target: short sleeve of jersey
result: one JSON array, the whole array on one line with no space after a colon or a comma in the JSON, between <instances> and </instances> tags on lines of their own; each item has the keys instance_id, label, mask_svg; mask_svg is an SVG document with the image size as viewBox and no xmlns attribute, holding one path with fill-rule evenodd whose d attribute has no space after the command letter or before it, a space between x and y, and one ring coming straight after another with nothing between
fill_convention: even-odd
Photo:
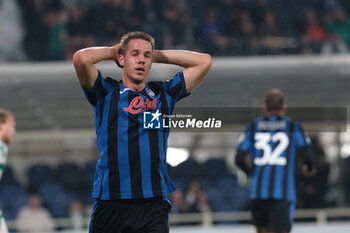
<instances>
[{"instance_id":1,"label":"short sleeve of jersey","mask_svg":"<svg viewBox=\"0 0 350 233\"><path fill-rule=\"evenodd\" d=\"M251 137L253 132L252 131L253 123L249 123L246 128L245 132L241 134L236 145L236 150L240 150L241 151L247 152L252 148L252 144Z\"/></svg>"},{"instance_id":2,"label":"short sleeve of jersey","mask_svg":"<svg viewBox=\"0 0 350 233\"><path fill-rule=\"evenodd\" d=\"M93 87L91 89L87 89L83 87L84 93L87 99L92 105L96 105L99 98L103 97L105 94L113 90L113 88L114 88L112 83L104 79L101 72L98 69L98 76L95 82Z\"/></svg>"},{"instance_id":3,"label":"short sleeve of jersey","mask_svg":"<svg viewBox=\"0 0 350 233\"><path fill-rule=\"evenodd\" d=\"M186 88L185 80L184 79L183 72L178 72L173 78L169 80L164 82L163 85L164 90L168 93L175 102L179 101L180 99L189 95L191 93L187 93Z\"/></svg>"},{"instance_id":4,"label":"short sleeve of jersey","mask_svg":"<svg viewBox=\"0 0 350 233\"><path fill-rule=\"evenodd\" d=\"M293 134L295 142L297 147L306 147L311 146L311 142L309 138L305 135L301 126L299 122L295 122L294 128L293 130Z\"/></svg>"}]
</instances>

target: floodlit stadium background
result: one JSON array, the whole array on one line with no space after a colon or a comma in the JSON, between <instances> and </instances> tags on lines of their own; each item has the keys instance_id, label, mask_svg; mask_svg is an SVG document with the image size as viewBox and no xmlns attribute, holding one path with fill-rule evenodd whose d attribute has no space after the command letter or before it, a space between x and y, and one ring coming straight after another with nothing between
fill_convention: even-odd
<instances>
[{"instance_id":1,"label":"floodlit stadium background","mask_svg":"<svg viewBox=\"0 0 350 233\"><path fill-rule=\"evenodd\" d=\"M74 49L70 43L63 59L60 53L44 53L44 45L37 47L28 38L29 24L20 17L31 15L20 0L16 11L12 0L0 0L0 107L10 109L16 117L18 133L9 148L8 166L0 185L0 206L11 229L16 230L16 219L19 209L26 204L30 193L37 192L42 196L44 205L56 219L57 231L72 232L72 220L69 216L69 203L75 196L84 204L84 222L89 223L90 197L94 164L98 157L95 139L93 112L85 98L76 78L70 56ZM213 66L207 78L189 97L182 100L176 107L191 108L260 108L263 94L270 88L279 88L286 94L289 107L333 107L348 108L350 103L350 57L346 54L331 54L321 50L305 52L301 46L304 31L289 34L283 30L268 43L264 40L265 52L243 51L241 42L255 41L255 37L248 38L223 32L220 36L225 38L232 47L227 53L219 53L219 40L209 48L202 35L196 31L204 20L198 13L191 15L193 24L187 28L181 46L167 39L171 36L169 26L149 28L146 24L141 28L154 34L161 48L184 48L213 53ZM250 217L247 207L248 200L245 177L233 166L234 146L245 123L240 115L232 123L233 132L172 132L169 141L169 172L179 189L186 193L186 185L196 179L207 196L211 211L171 215L171 232L254 232L253 227L248 224ZM345 232L349 227L350 212L349 203L350 136L347 125L339 127L339 122L316 121L305 124L318 129L308 132L324 151L331 171L322 183L328 183L323 205L305 209L308 203L301 203L296 212L296 223L293 232ZM170 79L180 68L173 66L155 64L149 78L155 80ZM105 62L97 65L105 74L117 78L121 76L121 70L112 62ZM58 19L59 12L71 13L69 3L82 1L51 1L53 10L59 2L62 10L46 15L48 20ZM194 6L209 12L210 1L169 1L179 4L189 4L188 9ZM251 2L268 2L277 17L281 17L277 10L285 9L283 4L279 5L274 1L236 0L241 4ZM315 8L328 14L332 12L330 2L335 2L347 13L349 8L345 1L325 1L322 10ZM302 9L312 1L284 1ZM81 8L87 11L90 5L99 1L85 1ZM96 44L108 41L96 36ZM268 45L271 41L276 43L271 49ZM222 5L210 6L222 10ZM79 173L79 180L71 178Z\"/></svg>"}]
</instances>

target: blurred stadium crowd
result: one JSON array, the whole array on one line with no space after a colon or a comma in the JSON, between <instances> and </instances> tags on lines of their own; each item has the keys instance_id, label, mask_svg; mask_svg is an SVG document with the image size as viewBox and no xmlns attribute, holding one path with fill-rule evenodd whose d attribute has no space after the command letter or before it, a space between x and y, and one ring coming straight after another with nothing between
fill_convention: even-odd
<instances>
[{"instance_id":1,"label":"blurred stadium crowd","mask_svg":"<svg viewBox=\"0 0 350 233\"><path fill-rule=\"evenodd\" d=\"M215 1L205 0L89 0L33 0L21 1L1 0L0 4L2 37L0 41L1 60L6 61L26 60L31 61L66 60L71 58L73 53L83 47L99 45L111 45L117 43L124 33L131 30L142 30L151 34L156 38L157 49L190 49L207 52L215 56L242 55L299 54L339 53L346 53L350 45L350 3L346 0L222 0Z\"/></svg>"}]
</instances>

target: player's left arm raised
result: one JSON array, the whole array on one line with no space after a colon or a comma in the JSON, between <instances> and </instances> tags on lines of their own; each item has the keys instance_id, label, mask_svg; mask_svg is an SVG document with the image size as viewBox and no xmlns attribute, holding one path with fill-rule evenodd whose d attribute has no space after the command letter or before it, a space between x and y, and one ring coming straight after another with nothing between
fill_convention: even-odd
<instances>
[{"instance_id":1,"label":"player's left arm raised","mask_svg":"<svg viewBox=\"0 0 350 233\"><path fill-rule=\"evenodd\" d=\"M152 62L158 63L162 63L173 64L178 65L184 68L183 73L185 81L187 94L188 93L195 89L206 76L211 68L212 62L211 56L208 54L194 52L190 51L180 50L155 50L152 57Z\"/></svg>"}]
</instances>

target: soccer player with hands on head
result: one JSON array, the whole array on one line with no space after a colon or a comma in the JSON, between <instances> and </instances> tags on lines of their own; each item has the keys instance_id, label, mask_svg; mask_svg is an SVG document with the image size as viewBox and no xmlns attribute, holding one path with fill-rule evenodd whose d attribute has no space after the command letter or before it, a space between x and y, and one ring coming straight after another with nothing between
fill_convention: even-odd
<instances>
[{"instance_id":1,"label":"soccer player with hands on head","mask_svg":"<svg viewBox=\"0 0 350 233\"><path fill-rule=\"evenodd\" d=\"M169 232L168 214L172 205L164 197L174 191L175 187L167 174L166 165L167 140L170 129L144 128L143 113L147 112L167 115L171 114L177 101L189 95L192 90L198 86L208 73L212 63L210 55L182 50L156 50L153 37L143 32L130 32L123 36L120 43L112 47L94 47L83 49L75 53L73 60L78 79L83 88L87 99L94 108L97 139L100 157L97 163L93 191L94 204L90 222L89 233L120 233L157 232L164 233ZM156 82L146 80L153 63L162 63L179 65L184 69L168 81ZM102 73L96 68L95 64L104 60L113 60L123 69L122 81L103 77ZM165 75L165 79L170 78Z\"/></svg>"}]
</instances>

